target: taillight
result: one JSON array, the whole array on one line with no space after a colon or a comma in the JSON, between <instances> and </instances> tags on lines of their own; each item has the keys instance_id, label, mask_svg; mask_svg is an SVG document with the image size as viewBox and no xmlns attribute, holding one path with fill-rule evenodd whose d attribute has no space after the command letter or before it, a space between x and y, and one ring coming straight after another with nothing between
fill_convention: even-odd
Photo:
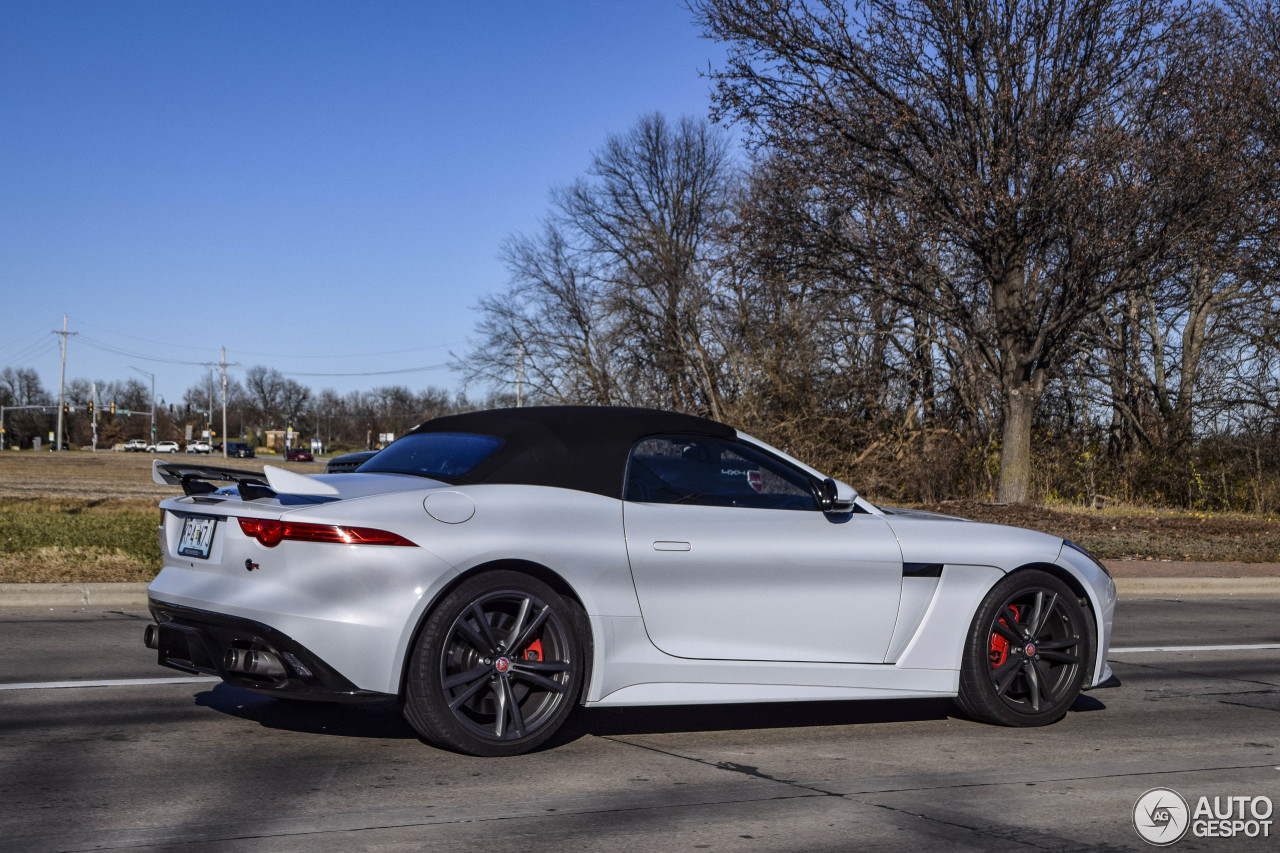
<instances>
[{"instance_id":1,"label":"taillight","mask_svg":"<svg viewBox=\"0 0 1280 853\"><path fill-rule=\"evenodd\" d=\"M370 528L295 522L269 519L236 518L245 536L253 537L266 547L274 547L284 540L345 544L386 545L417 547L414 543L393 532Z\"/></svg>"}]
</instances>

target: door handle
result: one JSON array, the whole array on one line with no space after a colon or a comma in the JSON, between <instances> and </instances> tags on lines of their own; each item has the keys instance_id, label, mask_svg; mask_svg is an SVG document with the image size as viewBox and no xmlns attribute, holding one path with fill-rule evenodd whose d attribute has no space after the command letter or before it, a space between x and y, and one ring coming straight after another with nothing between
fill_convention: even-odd
<instances>
[{"instance_id":1,"label":"door handle","mask_svg":"<svg viewBox=\"0 0 1280 853\"><path fill-rule=\"evenodd\" d=\"M679 541L654 541L653 546L654 550L661 551L691 551L691 545L689 542Z\"/></svg>"}]
</instances>

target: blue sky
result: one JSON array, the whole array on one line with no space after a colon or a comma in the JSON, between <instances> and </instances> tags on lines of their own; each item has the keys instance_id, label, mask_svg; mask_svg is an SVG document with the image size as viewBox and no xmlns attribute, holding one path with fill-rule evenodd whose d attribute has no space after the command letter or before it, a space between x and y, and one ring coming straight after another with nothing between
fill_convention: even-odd
<instances>
[{"instance_id":1,"label":"blue sky","mask_svg":"<svg viewBox=\"0 0 1280 853\"><path fill-rule=\"evenodd\" d=\"M68 376L103 381L139 378L128 363L155 374L157 395L173 402L201 378L224 344L232 362L272 365L310 387L347 391L391 384L455 388L461 377L443 367L409 373L359 376L305 375L384 372L442 364L473 335L478 298L507 284L497 251L508 234L535 231L548 209L548 191L581 175L608 134L626 131L644 112L706 116L710 84L697 73L722 59L721 47L701 38L679 0L465 3L36 2L0 0L0 367L33 367L54 394L58 383L58 329L69 314Z\"/></svg>"}]
</instances>

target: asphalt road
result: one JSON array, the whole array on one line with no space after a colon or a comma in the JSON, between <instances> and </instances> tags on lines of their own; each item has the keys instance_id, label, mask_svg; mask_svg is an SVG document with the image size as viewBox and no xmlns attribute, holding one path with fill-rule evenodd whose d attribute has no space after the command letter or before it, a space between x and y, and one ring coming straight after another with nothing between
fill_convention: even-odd
<instances>
[{"instance_id":1,"label":"asphalt road","mask_svg":"<svg viewBox=\"0 0 1280 853\"><path fill-rule=\"evenodd\" d=\"M1157 785L1177 789L1194 805L1198 796L1266 796L1280 802L1280 649L1115 653L1111 660L1123 686L1084 695L1065 720L1041 730L1002 729L957 718L947 700L582 711L551 749L514 759L476 759L438 751L420 743L392 706L342 707L283 702L208 682L0 689L0 849L11 851L149 850L304 851L327 850L645 851L1044 850L1148 849L1131 824L1137 797ZM0 685L178 677L158 667L141 643L145 612L69 608L0 611ZM1280 598L1121 600L1116 649L1170 646L1280 644ZM1174 850L1277 849L1278 813L1268 839L1182 839Z\"/></svg>"}]
</instances>

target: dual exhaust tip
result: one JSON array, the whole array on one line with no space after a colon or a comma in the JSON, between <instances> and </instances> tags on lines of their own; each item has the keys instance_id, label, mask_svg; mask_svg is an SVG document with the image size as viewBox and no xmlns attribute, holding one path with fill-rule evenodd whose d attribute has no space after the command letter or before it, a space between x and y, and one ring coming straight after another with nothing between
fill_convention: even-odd
<instances>
[{"instance_id":1,"label":"dual exhaust tip","mask_svg":"<svg viewBox=\"0 0 1280 853\"><path fill-rule=\"evenodd\" d=\"M277 679L286 677L288 673L281 659L274 653L260 650L229 648L223 656L222 667L225 672L246 674L264 678ZM155 622L146 626L144 630L144 645L150 649L158 649L160 644L159 627Z\"/></svg>"},{"instance_id":2,"label":"dual exhaust tip","mask_svg":"<svg viewBox=\"0 0 1280 853\"><path fill-rule=\"evenodd\" d=\"M247 674L267 678L276 679L285 677L287 673L283 663L275 654L266 651L231 648L225 654L223 660L223 669L229 672Z\"/></svg>"}]
</instances>

